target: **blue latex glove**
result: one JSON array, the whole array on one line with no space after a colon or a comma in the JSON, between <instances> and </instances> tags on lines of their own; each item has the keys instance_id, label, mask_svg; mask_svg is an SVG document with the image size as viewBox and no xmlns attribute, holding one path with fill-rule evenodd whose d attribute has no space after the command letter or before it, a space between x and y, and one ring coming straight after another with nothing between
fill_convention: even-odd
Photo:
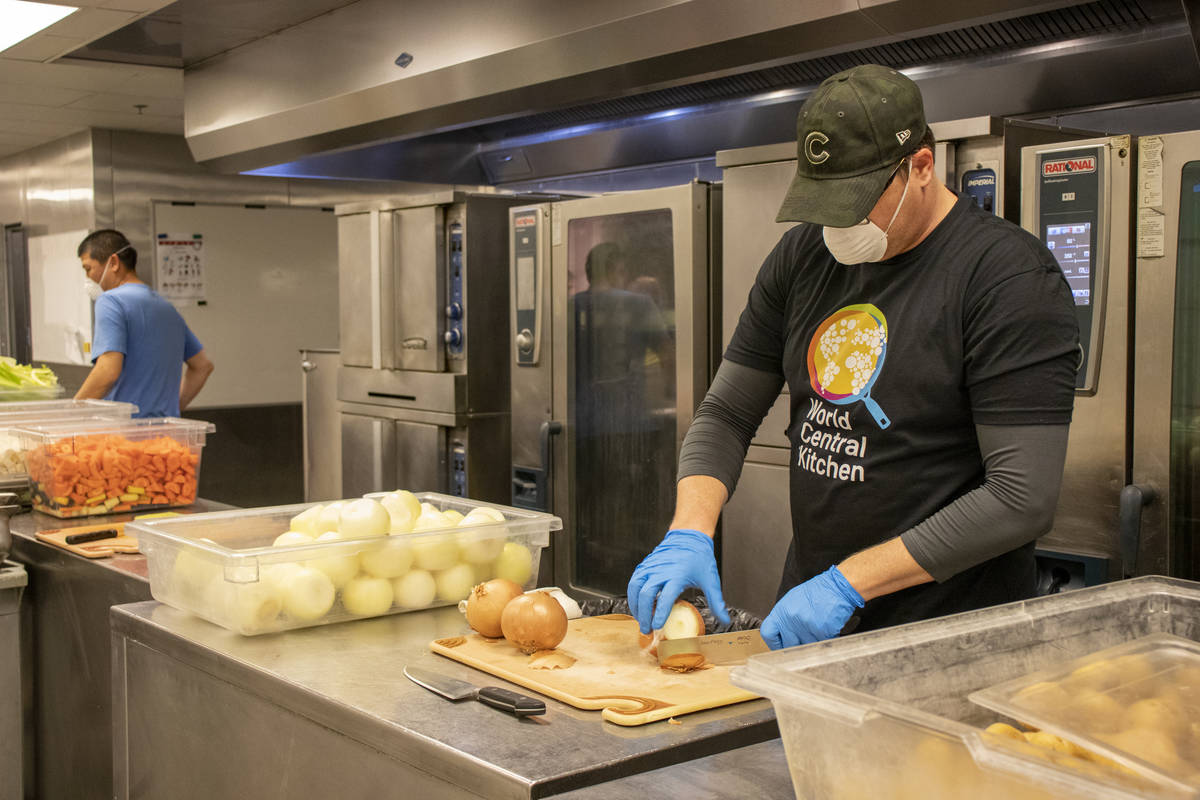
<instances>
[{"instance_id":1,"label":"blue latex glove","mask_svg":"<svg viewBox=\"0 0 1200 800\"><path fill-rule=\"evenodd\" d=\"M663 626L676 599L688 587L698 587L703 591L714 616L723 623L728 624L730 620L723 598L712 538L699 531L688 529L675 529L668 532L662 541L635 569L628 584L627 597L631 612L638 622L642 633L649 633Z\"/></svg>"},{"instance_id":2,"label":"blue latex glove","mask_svg":"<svg viewBox=\"0 0 1200 800\"><path fill-rule=\"evenodd\" d=\"M761 635L772 650L829 639L838 635L856 609L864 607L864 600L835 566L792 589L779 600L761 626Z\"/></svg>"}]
</instances>

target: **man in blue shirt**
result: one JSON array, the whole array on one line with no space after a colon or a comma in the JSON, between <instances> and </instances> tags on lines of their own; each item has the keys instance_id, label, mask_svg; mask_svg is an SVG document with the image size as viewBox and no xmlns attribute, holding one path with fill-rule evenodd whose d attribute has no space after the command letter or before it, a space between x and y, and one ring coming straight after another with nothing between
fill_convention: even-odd
<instances>
[{"instance_id":1,"label":"man in blue shirt","mask_svg":"<svg viewBox=\"0 0 1200 800\"><path fill-rule=\"evenodd\" d=\"M136 275L137 252L122 233L108 229L91 233L80 244L77 252L95 300L95 329L92 348L93 369L76 395L77 399L100 398L137 404L139 417L178 416L199 392L215 367L176 309Z\"/></svg>"}]
</instances>

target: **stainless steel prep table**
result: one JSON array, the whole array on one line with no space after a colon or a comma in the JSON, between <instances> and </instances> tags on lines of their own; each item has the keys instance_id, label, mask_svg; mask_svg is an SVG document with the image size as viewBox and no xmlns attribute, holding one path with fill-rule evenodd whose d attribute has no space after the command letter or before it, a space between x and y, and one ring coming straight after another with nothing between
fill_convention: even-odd
<instances>
[{"instance_id":1,"label":"stainless steel prep table","mask_svg":"<svg viewBox=\"0 0 1200 800\"><path fill-rule=\"evenodd\" d=\"M520 720L477 702L451 703L408 681L400 672L406 664L418 664L479 685L514 686L427 651L429 641L466 630L461 613L451 607L245 638L163 605L151 602L113 608L115 796L189 798L252 797L288 799L317 797L539 798L779 737L773 709L765 699L679 717L679 725L660 722L630 729L602 721L599 712L581 711L549 699L545 717Z\"/></svg>"},{"instance_id":2,"label":"stainless steel prep table","mask_svg":"<svg viewBox=\"0 0 1200 800\"><path fill-rule=\"evenodd\" d=\"M555 796L554 800L622 800L657 797L709 800L718 798L768 800L794 800L795 796L781 739L776 739L620 779Z\"/></svg>"},{"instance_id":3,"label":"stainless steel prep table","mask_svg":"<svg viewBox=\"0 0 1200 800\"><path fill-rule=\"evenodd\" d=\"M118 554L108 558L88 559L36 539L38 531L131 520L133 515L112 515L69 520L30 511L11 518L13 541L11 559L24 565L29 583L21 604L21 662L24 745L24 796L41 800L111 798L112 781L111 728L111 638L108 627L110 606L150 599L145 556L138 554ZM179 512L199 512L226 509L230 506L202 499Z\"/></svg>"}]
</instances>

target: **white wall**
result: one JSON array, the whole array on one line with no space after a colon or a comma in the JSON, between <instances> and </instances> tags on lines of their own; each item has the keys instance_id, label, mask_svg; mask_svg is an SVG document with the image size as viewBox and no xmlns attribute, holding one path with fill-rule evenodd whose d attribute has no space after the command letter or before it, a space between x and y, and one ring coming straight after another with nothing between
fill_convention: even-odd
<instances>
[{"instance_id":1,"label":"white wall","mask_svg":"<svg viewBox=\"0 0 1200 800\"><path fill-rule=\"evenodd\" d=\"M207 304L181 307L180 311L217 368L192 407L300 403L302 375L298 350L303 347L338 347L338 280L336 215L316 208L248 208L237 205L176 205L156 202L153 207L154 234L202 234ZM154 259L154 252L139 253L139 261Z\"/></svg>"}]
</instances>

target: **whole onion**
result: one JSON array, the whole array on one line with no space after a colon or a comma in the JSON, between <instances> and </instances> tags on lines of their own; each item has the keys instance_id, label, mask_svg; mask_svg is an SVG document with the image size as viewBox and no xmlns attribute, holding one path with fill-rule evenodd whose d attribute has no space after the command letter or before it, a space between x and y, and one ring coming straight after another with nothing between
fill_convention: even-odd
<instances>
[{"instance_id":1,"label":"whole onion","mask_svg":"<svg viewBox=\"0 0 1200 800\"><path fill-rule=\"evenodd\" d=\"M469 625L483 636L491 638L502 638L501 616L506 605L515 598L521 596L523 591L519 585L509 580L498 578L476 585L471 591L467 601L466 618Z\"/></svg>"},{"instance_id":2,"label":"whole onion","mask_svg":"<svg viewBox=\"0 0 1200 800\"><path fill-rule=\"evenodd\" d=\"M556 647L565 637L567 630L567 615L560 603L548 593L539 591L524 594L510 601L504 608L501 618L501 626L504 638L516 645L523 653L529 654L539 650L547 650Z\"/></svg>"}]
</instances>

